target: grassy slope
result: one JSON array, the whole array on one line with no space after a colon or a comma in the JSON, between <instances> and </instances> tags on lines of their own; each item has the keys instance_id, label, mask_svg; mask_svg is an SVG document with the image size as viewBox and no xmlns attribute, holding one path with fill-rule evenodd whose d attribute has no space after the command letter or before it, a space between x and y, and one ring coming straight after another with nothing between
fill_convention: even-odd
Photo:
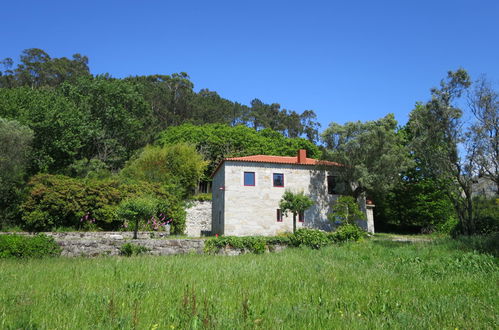
<instances>
[{"instance_id":1,"label":"grassy slope","mask_svg":"<svg viewBox=\"0 0 499 330\"><path fill-rule=\"evenodd\" d=\"M134 328L142 329L203 328L300 328L304 329L341 328L497 328L499 324L499 300L497 292L499 281L498 262L493 257L451 249L449 244L427 243L408 244L385 241L370 241L319 250L291 249L278 254L248 255L233 257L188 255L167 257L105 258L88 259L0 260L0 328L97 328Z\"/></svg>"}]
</instances>

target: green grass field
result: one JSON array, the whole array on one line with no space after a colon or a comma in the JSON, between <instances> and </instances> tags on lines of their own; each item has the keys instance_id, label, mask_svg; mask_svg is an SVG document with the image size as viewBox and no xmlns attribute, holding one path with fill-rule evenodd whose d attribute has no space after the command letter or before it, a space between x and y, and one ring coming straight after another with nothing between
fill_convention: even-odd
<instances>
[{"instance_id":1,"label":"green grass field","mask_svg":"<svg viewBox=\"0 0 499 330\"><path fill-rule=\"evenodd\" d=\"M209 328L231 329L242 328L283 329L374 328L499 328L499 260L489 255L463 251L444 240L428 243L397 243L382 239L325 248L321 250L289 249L281 253L260 255L245 255L236 257L192 255L166 257L100 258L63 258L20 260L0 260L0 329L186 329Z\"/></svg>"}]
</instances>

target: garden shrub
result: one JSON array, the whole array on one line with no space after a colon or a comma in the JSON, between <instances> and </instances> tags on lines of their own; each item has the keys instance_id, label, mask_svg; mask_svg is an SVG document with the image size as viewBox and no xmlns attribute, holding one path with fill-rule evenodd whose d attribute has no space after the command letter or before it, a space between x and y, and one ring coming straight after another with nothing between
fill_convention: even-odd
<instances>
[{"instance_id":1,"label":"garden shrub","mask_svg":"<svg viewBox=\"0 0 499 330\"><path fill-rule=\"evenodd\" d=\"M35 257L58 256L61 252L61 248L55 241L53 237L50 237L43 234L39 234L35 236L13 235L0 235L0 258L13 257L20 258Z\"/></svg>"},{"instance_id":2,"label":"garden shrub","mask_svg":"<svg viewBox=\"0 0 499 330\"><path fill-rule=\"evenodd\" d=\"M366 236L366 233L358 226L354 224L345 224L340 226L333 232L327 234L329 240L334 243L337 243L349 241L357 241L361 239Z\"/></svg>"},{"instance_id":3,"label":"garden shrub","mask_svg":"<svg viewBox=\"0 0 499 330\"><path fill-rule=\"evenodd\" d=\"M499 232L499 198L486 198L481 196L473 198L473 203L474 211L476 234L484 235Z\"/></svg>"},{"instance_id":4,"label":"garden shrub","mask_svg":"<svg viewBox=\"0 0 499 330\"><path fill-rule=\"evenodd\" d=\"M139 255L147 252L151 250L149 248L131 243L124 243L120 248L120 255L130 257L135 255Z\"/></svg>"},{"instance_id":5,"label":"garden shrub","mask_svg":"<svg viewBox=\"0 0 499 330\"><path fill-rule=\"evenodd\" d=\"M22 217L22 226L26 229L33 231L48 231L62 227L69 227L81 230L116 230L123 229L123 219L117 216L117 208L122 200L140 197L145 195L152 196L161 201L160 207L168 219L172 219L171 232L175 234L182 234L185 229L185 212L182 201L163 187L159 185L145 182L123 181L116 179L97 180L91 179L78 179L60 175L40 174L33 177L29 183L29 192L21 207Z\"/></svg>"},{"instance_id":6,"label":"garden shrub","mask_svg":"<svg viewBox=\"0 0 499 330\"><path fill-rule=\"evenodd\" d=\"M327 236L326 232L320 230L304 228L298 230L290 237L290 241L293 246L306 246L314 249L318 249L329 244L330 243Z\"/></svg>"},{"instance_id":7,"label":"garden shrub","mask_svg":"<svg viewBox=\"0 0 499 330\"><path fill-rule=\"evenodd\" d=\"M212 201L212 194L210 193L198 193L200 194L193 195L190 199L194 201L204 202L207 201Z\"/></svg>"},{"instance_id":8,"label":"garden shrub","mask_svg":"<svg viewBox=\"0 0 499 330\"><path fill-rule=\"evenodd\" d=\"M267 242L267 237L253 236L240 237L232 236L224 236L222 237L213 237L206 240L204 249L206 253L216 253L222 249L226 247L243 250L247 250L253 253L258 254L264 253L266 248Z\"/></svg>"}]
</instances>

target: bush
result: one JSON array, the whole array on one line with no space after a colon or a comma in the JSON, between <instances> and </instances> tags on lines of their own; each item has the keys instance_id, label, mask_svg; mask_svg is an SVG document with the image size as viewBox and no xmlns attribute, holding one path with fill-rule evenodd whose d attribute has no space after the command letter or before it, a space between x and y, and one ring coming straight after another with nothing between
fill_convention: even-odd
<instances>
[{"instance_id":1,"label":"bush","mask_svg":"<svg viewBox=\"0 0 499 330\"><path fill-rule=\"evenodd\" d=\"M256 254L260 254L265 252L267 246L272 245L285 245L289 244L289 237L272 237L250 236L243 237L229 236L224 237L213 237L206 240L204 249L206 253L210 253L211 254L219 252L222 249L228 247L243 250L247 250L251 252Z\"/></svg>"},{"instance_id":2,"label":"bush","mask_svg":"<svg viewBox=\"0 0 499 330\"><path fill-rule=\"evenodd\" d=\"M314 249L318 249L329 244L330 243L327 236L326 232L320 230L303 228L296 231L297 232L290 237L290 241L293 246L306 246Z\"/></svg>"},{"instance_id":3,"label":"bush","mask_svg":"<svg viewBox=\"0 0 499 330\"><path fill-rule=\"evenodd\" d=\"M473 200L476 234L486 235L492 233L499 232L499 198L495 198L475 197Z\"/></svg>"},{"instance_id":4,"label":"bush","mask_svg":"<svg viewBox=\"0 0 499 330\"><path fill-rule=\"evenodd\" d=\"M357 241L361 239L366 236L366 233L358 226L354 224L344 224L337 228L336 231L327 234L329 240L334 243L337 243L349 241Z\"/></svg>"},{"instance_id":5,"label":"bush","mask_svg":"<svg viewBox=\"0 0 499 330\"><path fill-rule=\"evenodd\" d=\"M35 236L9 235L0 235L0 258L13 257L19 258L36 257L57 256L61 254L61 249L54 239L43 234L39 234Z\"/></svg>"},{"instance_id":6,"label":"bush","mask_svg":"<svg viewBox=\"0 0 499 330\"><path fill-rule=\"evenodd\" d=\"M160 185L143 182L124 182L117 179L98 180L88 179L76 179L61 175L40 174L33 177L29 184L29 193L21 207L22 215L22 226L31 231L48 231L63 227L70 227L82 230L116 230L123 229L123 219L117 216L117 208L121 201L148 195L160 200L162 211L168 219L172 219L171 232L177 234L182 234L185 229L185 213L183 202Z\"/></svg>"},{"instance_id":7,"label":"bush","mask_svg":"<svg viewBox=\"0 0 499 330\"><path fill-rule=\"evenodd\" d=\"M201 202L208 201L212 201L212 194L210 193L200 193L195 195L190 198L192 200Z\"/></svg>"},{"instance_id":8,"label":"bush","mask_svg":"<svg viewBox=\"0 0 499 330\"><path fill-rule=\"evenodd\" d=\"M151 250L150 249L146 247L143 246L130 243L124 243L120 248L120 255L130 257L135 255L139 255L147 252Z\"/></svg>"}]
</instances>

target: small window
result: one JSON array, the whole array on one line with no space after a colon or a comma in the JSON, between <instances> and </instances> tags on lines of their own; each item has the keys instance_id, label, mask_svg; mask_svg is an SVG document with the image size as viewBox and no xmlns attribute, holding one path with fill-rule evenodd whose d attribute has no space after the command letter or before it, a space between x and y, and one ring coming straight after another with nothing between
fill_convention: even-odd
<instances>
[{"instance_id":1,"label":"small window","mask_svg":"<svg viewBox=\"0 0 499 330\"><path fill-rule=\"evenodd\" d=\"M255 172L244 172L244 186L255 186Z\"/></svg>"},{"instance_id":2,"label":"small window","mask_svg":"<svg viewBox=\"0 0 499 330\"><path fill-rule=\"evenodd\" d=\"M283 215L281 209L277 209L276 211L277 219L276 217L277 222L282 222L283 220Z\"/></svg>"},{"instance_id":3,"label":"small window","mask_svg":"<svg viewBox=\"0 0 499 330\"><path fill-rule=\"evenodd\" d=\"M299 212L299 222L304 222L304 212L302 211L303 212Z\"/></svg>"},{"instance_id":4,"label":"small window","mask_svg":"<svg viewBox=\"0 0 499 330\"><path fill-rule=\"evenodd\" d=\"M276 187L284 187L284 174L280 173L274 173L273 176L273 186Z\"/></svg>"}]
</instances>

